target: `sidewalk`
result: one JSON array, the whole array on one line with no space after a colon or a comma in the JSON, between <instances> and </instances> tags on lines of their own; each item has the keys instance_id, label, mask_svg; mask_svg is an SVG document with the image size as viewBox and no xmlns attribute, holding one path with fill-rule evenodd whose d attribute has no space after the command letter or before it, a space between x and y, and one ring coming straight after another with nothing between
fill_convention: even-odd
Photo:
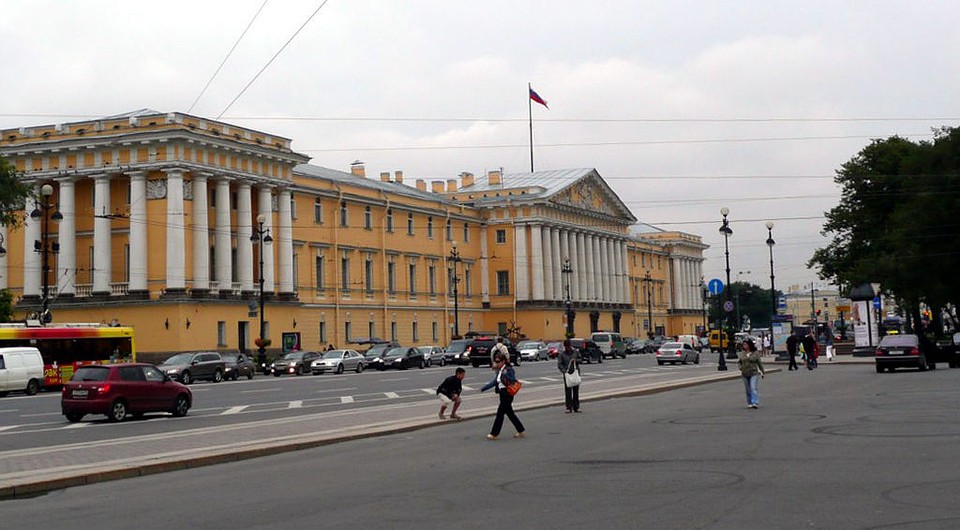
<instances>
[{"instance_id":1,"label":"sidewalk","mask_svg":"<svg viewBox=\"0 0 960 530\"><path fill-rule=\"evenodd\" d=\"M344 441L427 428L445 423L436 417L437 403L432 398L418 402L394 404L314 413L292 417L276 418L226 425L177 430L176 419L149 420L172 422L170 432L121 438L108 441L83 442L0 452L0 499L28 496L68 487L235 461L321 446ZM738 378L740 373L732 365L728 371L666 381L649 381L650 375L630 375L585 381L580 401L594 401L616 397L637 396ZM559 385L526 385L516 403L517 410L562 406L563 397ZM494 415L497 403L490 392L483 395L476 393L465 395L461 415L465 422ZM485 428L475 427L479 437ZM782 370L774 367L770 373Z\"/></svg>"}]
</instances>

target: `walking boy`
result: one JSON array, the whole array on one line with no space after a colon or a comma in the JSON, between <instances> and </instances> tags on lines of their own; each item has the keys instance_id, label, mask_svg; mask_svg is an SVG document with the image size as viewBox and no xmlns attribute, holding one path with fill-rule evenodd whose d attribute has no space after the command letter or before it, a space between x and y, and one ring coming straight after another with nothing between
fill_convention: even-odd
<instances>
[{"instance_id":1,"label":"walking boy","mask_svg":"<svg viewBox=\"0 0 960 530\"><path fill-rule=\"evenodd\" d=\"M439 413L439 419L445 419L445 410L449 404L453 404L450 416L451 419L458 420L462 418L456 414L461 403L462 381L465 377L465 371L462 367L458 367L453 375L445 378L438 388L436 392L441 402L441 407Z\"/></svg>"}]
</instances>

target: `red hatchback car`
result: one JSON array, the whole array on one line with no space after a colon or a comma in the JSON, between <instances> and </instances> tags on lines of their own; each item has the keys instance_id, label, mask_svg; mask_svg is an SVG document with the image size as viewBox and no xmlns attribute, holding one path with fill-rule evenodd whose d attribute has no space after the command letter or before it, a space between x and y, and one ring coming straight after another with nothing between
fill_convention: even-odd
<instances>
[{"instance_id":1,"label":"red hatchback car","mask_svg":"<svg viewBox=\"0 0 960 530\"><path fill-rule=\"evenodd\" d=\"M187 386L172 380L153 365L140 363L89 365L79 367L69 382L63 386L61 400L62 413L71 422L79 422L86 414L104 414L111 421L121 421L129 414L141 418L146 412L168 412L177 417L185 416L192 404L192 392Z\"/></svg>"}]
</instances>

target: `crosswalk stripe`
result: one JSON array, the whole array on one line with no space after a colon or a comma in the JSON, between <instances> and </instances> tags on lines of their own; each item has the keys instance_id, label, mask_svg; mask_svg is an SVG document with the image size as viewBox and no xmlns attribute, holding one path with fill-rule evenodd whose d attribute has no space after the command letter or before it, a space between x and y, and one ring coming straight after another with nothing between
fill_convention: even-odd
<instances>
[{"instance_id":1,"label":"crosswalk stripe","mask_svg":"<svg viewBox=\"0 0 960 530\"><path fill-rule=\"evenodd\" d=\"M421 392L422 391L427 394L435 394L435 389L427 388L421 388Z\"/></svg>"},{"instance_id":2,"label":"crosswalk stripe","mask_svg":"<svg viewBox=\"0 0 960 530\"><path fill-rule=\"evenodd\" d=\"M463 390L471 391L476 390L472 387L467 385L461 385Z\"/></svg>"},{"instance_id":3,"label":"crosswalk stripe","mask_svg":"<svg viewBox=\"0 0 960 530\"><path fill-rule=\"evenodd\" d=\"M9 426L6 426L0 427L0 431L2 431L14 429L19 427L19 425L13 425Z\"/></svg>"},{"instance_id":4,"label":"crosswalk stripe","mask_svg":"<svg viewBox=\"0 0 960 530\"><path fill-rule=\"evenodd\" d=\"M340 396L341 404L345 404L354 403L354 398L351 396Z\"/></svg>"},{"instance_id":5,"label":"crosswalk stripe","mask_svg":"<svg viewBox=\"0 0 960 530\"><path fill-rule=\"evenodd\" d=\"M541 377L540 379L547 381L553 382L557 382L561 380L560 379L549 377Z\"/></svg>"},{"instance_id":6,"label":"crosswalk stripe","mask_svg":"<svg viewBox=\"0 0 960 530\"><path fill-rule=\"evenodd\" d=\"M288 407L290 409L298 408L302 408L303 406L303 401L301 400L297 400L289 402Z\"/></svg>"},{"instance_id":7,"label":"crosswalk stripe","mask_svg":"<svg viewBox=\"0 0 960 530\"><path fill-rule=\"evenodd\" d=\"M91 423L81 423L77 422L79 423L75 423L65 426L64 429L73 429L84 428L89 426L93 424Z\"/></svg>"},{"instance_id":8,"label":"crosswalk stripe","mask_svg":"<svg viewBox=\"0 0 960 530\"><path fill-rule=\"evenodd\" d=\"M388 398L392 399L396 399L400 397L399 394L398 394L394 392L385 392L384 395Z\"/></svg>"},{"instance_id":9,"label":"crosswalk stripe","mask_svg":"<svg viewBox=\"0 0 960 530\"><path fill-rule=\"evenodd\" d=\"M235 406L228 409L224 411L221 415L226 415L237 414L243 411L249 407L248 405L243 405L245 406Z\"/></svg>"}]
</instances>

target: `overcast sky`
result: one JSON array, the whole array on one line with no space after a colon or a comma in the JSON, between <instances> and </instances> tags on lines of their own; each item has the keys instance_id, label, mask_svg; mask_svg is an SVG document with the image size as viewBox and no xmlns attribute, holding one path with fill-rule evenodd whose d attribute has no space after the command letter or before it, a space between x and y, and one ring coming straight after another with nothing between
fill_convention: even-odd
<instances>
[{"instance_id":1,"label":"overcast sky","mask_svg":"<svg viewBox=\"0 0 960 530\"><path fill-rule=\"evenodd\" d=\"M824 212L836 204L840 193L832 178L836 169L873 139L896 135L929 140L932 128L957 125L960 3L953 1L604 1L328 0L280 0L258 1L3 0L0 21L0 128L71 121L142 109L188 112L291 138L295 150L312 157L314 164L346 171L353 160L363 160L369 176L402 169L407 180L455 178L462 170L478 174L501 167L506 173L529 171L527 82L549 103L549 109L533 105L536 170L595 167L641 221L702 236L708 245L705 279L724 277L723 240L719 232L721 207L728 206L733 234L730 244L732 277L770 287L765 221L774 221L776 284L780 290L816 279L804 266L814 249L827 243L820 233ZM196 105L195 100L252 19L249 30ZM257 80L243 89L276 54Z\"/></svg>"}]
</instances>

